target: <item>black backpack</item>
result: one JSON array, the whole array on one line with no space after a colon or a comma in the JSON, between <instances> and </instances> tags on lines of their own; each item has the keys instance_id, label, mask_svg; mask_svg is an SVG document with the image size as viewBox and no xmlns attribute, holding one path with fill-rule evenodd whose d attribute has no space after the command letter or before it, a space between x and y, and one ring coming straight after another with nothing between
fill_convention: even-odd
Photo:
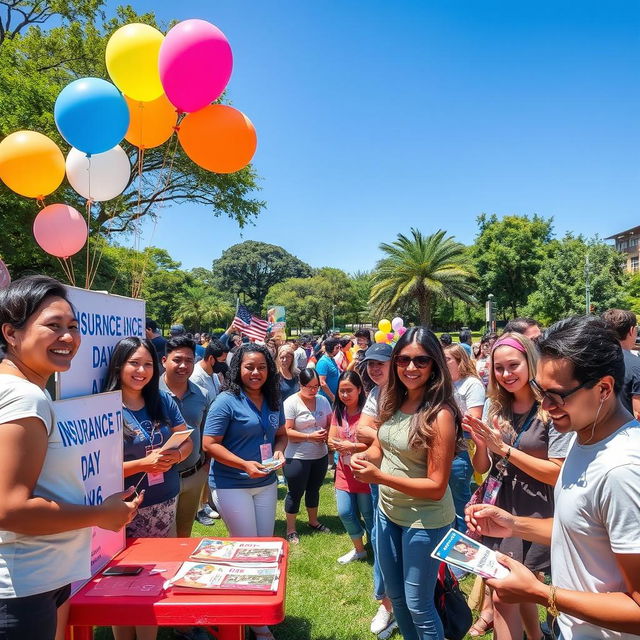
<instances>
[{"instance_id":1,"label":"black backpack","mask_svg":"<svg viewBox=\"0 0 640 640\"><path fill-rule=\"evenodd\" d=\"M461 590L457 580L446 563L442 562L439 567L434 596L435 605L444 627L444 635L447 640L463 640L473 623L472 613L467 603L465 595Z\"/></svg>"}]
</instances>

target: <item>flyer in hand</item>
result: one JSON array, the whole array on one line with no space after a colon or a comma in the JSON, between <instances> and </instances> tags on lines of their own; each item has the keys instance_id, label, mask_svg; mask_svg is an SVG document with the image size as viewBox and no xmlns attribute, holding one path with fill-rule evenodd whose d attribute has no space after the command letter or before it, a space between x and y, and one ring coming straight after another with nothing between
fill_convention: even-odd
<instances>
[{"instance_id":1,"label":"flyer in hand","mask_svg":"<svg viewBox=\"0 0 640 640\"><path fill-rule=\"evenodd\" d=\"M241 591L264 592L274 592L278 590L279 572L278 567L241 567L202 563L184 562L174 578L168 582L175 592L201 592L205 590L219 592L236 592Z\"/></svg>"},{"instance_id":2,"label":"flyer in hand","mask_svg":"<svg viewBox=\"0 0 640 640\"><path fill-rule=\"evenodd\" d=\"M250 542L214 539L202 539L190 557L195 560L221 564L237 564L255 566L274 564L278 562L283 550L282 542Z\"/></svg>"},{"instance_id":3,"label":"flyer in hand","mask_svg":"<svg viewBox=\"0 0 640 640\"><path fill-rule=\"evenodd\" d=\"M467 536L453 529L450 529L431 555L435 558L462 569L476 574L484 578L504 578L509 574L509 570L498 561L496 552Z\"/></svg>"}]
</instances>

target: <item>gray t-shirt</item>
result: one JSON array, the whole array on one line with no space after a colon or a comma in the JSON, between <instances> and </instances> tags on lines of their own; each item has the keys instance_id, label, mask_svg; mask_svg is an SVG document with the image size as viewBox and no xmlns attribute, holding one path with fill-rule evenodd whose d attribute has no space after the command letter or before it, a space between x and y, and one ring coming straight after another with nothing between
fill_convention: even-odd
<instances>
[{"instance_id":1,"label":"gray t-shirt","mask_svg":"<svg viewBox=\"0 0 640 640\"><path fill-rule=\"evenodd\" d=\"M50 591L90 576L90 558L91 528L86 528L47 535L29 535L8 531L0 531L0 598L24 597ZM48 444L43 465L33 492L34 496L57 502L80 505L84 504L86 496L79 465L71 447L66 446L56 422L53 405L47 392L28 381L9 374L0 374L0 426L23 418L37 418L41 420L48 436Z\"/></svg>"},{"instance_id":2,"label":"gray t-shirt","mask_svg":"<svg viewBox=\"0 0 640 640\"><path fill-rule=\"evenodd\" d=\"M569 451L555 487L555 510L551 546L551 565L553 584L559 588L595 593L626 592L627 588L614 554L640 554L640 537L638 530L640 513L640 424L635 420L626 424L606 439L593 444L582 445L575 441ZM563 640L602 639L638 640L640 635L611 631L562 613L558 619Z\"/></svg>"},{"instance_id":3,"label":"gray t-shirt","mask_svg":"<svg viewBox=\"0 0 640 640\"><path fill-rule=\"evenodd\" d=\"M376 386L369 393L362 411L362 414L367 415L371 417L376 417L378 413L378 405L380 393L380 387Z\"/></svg>"},{"instance_id":4,"label":"gray t-shirt","mask_svg":"<svg viewBox=\"0 0 640 640\"><path fill-rule=\"evenodd\" d=\"M331 407L327 399L319 393L316 397L316 411L310 411L300 397L299 393L295 393L285 400L283 408L286 420L293 420L293 428L302 433L310 433L322 429L330 430ZM301 441L297 442L289 441L285 451L285 458L290 458L308 460L315 460L327 455L328 449L326 443L317 443L309 441Z\"/></svg>"},{"instance_id":5,"label":"gray t-shirt","mask_svg":"<svg viewBox=\"0 0 640 640\"><path fill-rule=\"evenodd\" d=\"M217 374L210 375L201 367L199 363L195 363L194 370L190 377L190 380L207 391L211 402L213 402L220 391L221 386Z\"/></svg>"}]
</instances>

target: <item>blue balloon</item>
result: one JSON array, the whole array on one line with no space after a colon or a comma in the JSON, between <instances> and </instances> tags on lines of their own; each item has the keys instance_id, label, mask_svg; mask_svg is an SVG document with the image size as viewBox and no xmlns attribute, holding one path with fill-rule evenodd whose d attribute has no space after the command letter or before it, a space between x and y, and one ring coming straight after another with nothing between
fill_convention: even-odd
<instances>
[{"instance_id":1,"label":"blue balloon","mask_svg":"<svg viewBox=\"0 0 640 640\"><path fill-rule=\"evenodd\" d=\"M114 85L104 80L90 77L74 81L65 87L58 96L55 103L54 114L56 125L61 134L70 145L88 154L96 154L106 152L121 142L129 126L129 111L124 97Z\"/></svg>"}]
</instances>

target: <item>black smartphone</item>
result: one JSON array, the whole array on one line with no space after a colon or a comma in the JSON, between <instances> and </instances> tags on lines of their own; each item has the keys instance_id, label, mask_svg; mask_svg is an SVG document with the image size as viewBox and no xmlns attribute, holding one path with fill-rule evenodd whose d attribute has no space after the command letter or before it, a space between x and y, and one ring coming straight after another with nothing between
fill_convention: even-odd
<instances>
[{"instance_id":1,"label":"black smartphone","mask_svg":"<svg viewBox=\"0 0 640 640\"><path fill-rule=\"evenodd\" d=\"M119 565L110 567L103 571L103 575L108 576L126 576L137 575L142 572L143 568L142 566L130 565Z\"/></svg>"}]
</instances>

